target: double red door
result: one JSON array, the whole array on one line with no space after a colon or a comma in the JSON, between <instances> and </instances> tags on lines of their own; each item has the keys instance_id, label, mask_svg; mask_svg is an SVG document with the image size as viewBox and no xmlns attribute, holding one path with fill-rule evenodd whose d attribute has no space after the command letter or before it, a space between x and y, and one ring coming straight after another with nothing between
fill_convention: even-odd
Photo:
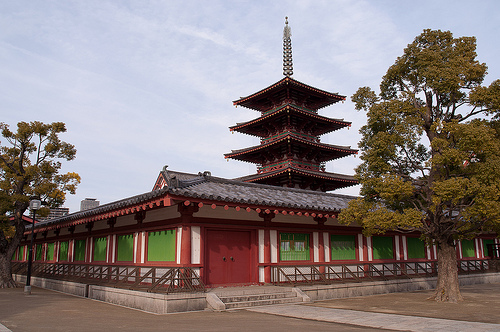
<instances>
[{"instance_id":1,"label":"double red door","mask_svg":"<svg viewBox=\"0 0 500 332\"><path fill-rule=\"evenodd\" d=\"M250 265L251 259L251 231L208 230L206 238L206 263L205 268L207 279L207 284L212 285L243 283L247 283L251 281L251 269Z\"/></svg>"}]
</instances>

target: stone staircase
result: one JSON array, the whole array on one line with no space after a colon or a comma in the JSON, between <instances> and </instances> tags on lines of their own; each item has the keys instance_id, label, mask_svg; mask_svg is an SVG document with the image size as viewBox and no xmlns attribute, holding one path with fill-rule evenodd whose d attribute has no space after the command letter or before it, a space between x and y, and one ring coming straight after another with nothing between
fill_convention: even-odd
<instances>
[{"instance_id":1,"label":"stone staircase","mask_svg":"<svg viewBox=\"0 0 500 332\"><path fill-rule=\"evenodd\" d=\"M232 309L236 309L267 305L286 304L308 302L310 301L309 297L303 293L300 289L296 288L268 286L263 286L255 287L250 286L246 287L217 288L207 293L207 299L208 307L218 311L222 311Z\"/></svg>"}]
</instances>

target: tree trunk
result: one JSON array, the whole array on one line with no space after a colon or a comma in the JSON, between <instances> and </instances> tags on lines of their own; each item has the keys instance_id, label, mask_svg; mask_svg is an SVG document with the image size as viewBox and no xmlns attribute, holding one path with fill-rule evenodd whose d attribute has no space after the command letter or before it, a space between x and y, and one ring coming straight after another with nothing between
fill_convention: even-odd
<instances>
[{"instance_id":1,"label":"tree trunk","mask_svg":"<svg viewBox=\"0 0 500 332\"><path fill-rule=\"evenodd\" d=\"M447 243L447 242L439 243L438 256L438 276L436 290L434 296L430 298L439 302L448 302L455 303L463 301L459 287L458 272L456 251L454 246Z\"/></svg>"},{"instance_id":2,"label":"tree trunk","mask_svg":"<svg viewBox=\"0 0 500 332\"><path fill-rule=\"evenodd\" d=\"M11 260L12 255L8 256L8 253L0 253L0 288L13 288L18 287L12 277Z\"/></svg>"}]
</instances>

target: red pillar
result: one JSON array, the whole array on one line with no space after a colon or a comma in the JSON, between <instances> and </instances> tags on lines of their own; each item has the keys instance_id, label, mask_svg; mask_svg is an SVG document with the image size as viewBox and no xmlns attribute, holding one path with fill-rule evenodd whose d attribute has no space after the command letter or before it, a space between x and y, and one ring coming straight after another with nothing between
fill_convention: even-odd
<instances>
[{"instance_id":1,"label":"red pillar","mask_svg":"<svg viewBox=\"0 0 500 332\"><path fill-rule=\"evenodd\" d=\"M72 262L73 260L74 242L74 239L69 239L68 242L68 253L67 260L68 262Z\"/></svg>"},{"instance_id":2,"label":"red pillar","mask_svg":"<svg viewBox=\"0 0 500 332\"><path fill-rule=\"evenodd\" d=\"M318 239L319 239L318 243L319 253L319 262L321 263L325 263L325 258L324 241L324 236L322 231L320 231L319 234Z\"/></svg>"},{"instance_id":3,"label":"red pillar","mask_svg":"<svg viewBox=\"0 0 500 332\"><path fill-rule=\"evenodd\" d=\"M191 227L188 225L182 225L181 247L180 264L184 266L189 266L191 263Z\"/></svg>"},{"instance_id":4,"label":"red pillar","mask_svg":"<svg viewBox=\"0 0 500 332\"><path fill-rule=\"evenodd\" d=\"M191 265L191 227L190 223L192 222L193 214L198 211L198 206L187 202L187 204L178 204L178 210L181 214L181 225L182 229L181 240L181 247L180 264L186 267Z\"/></svg>"}]
</instances>

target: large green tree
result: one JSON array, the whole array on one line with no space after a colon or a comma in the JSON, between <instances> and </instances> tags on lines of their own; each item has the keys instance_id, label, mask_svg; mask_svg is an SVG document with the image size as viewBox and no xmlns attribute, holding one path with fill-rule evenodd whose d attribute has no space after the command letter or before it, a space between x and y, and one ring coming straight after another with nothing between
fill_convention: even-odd
<instances>
[{"instance_id":1,"label":"large green tree","mask_svg":"<svg viewBox=\"0 0 500 332\"><path fill-rule=\"evenodd\" d=\"M23 236L25 228L22 216L28 210L30 198L37 198L41 200L45 211L38 211L42 215L48 213L48 208L61 206L64 202L66 193L74 194L80 181L79 175L75 173L60 174L61 164L60 160L71 160L75 158L76 151L74 146L60 140L59 135L66 131L65 124L60 122L46 124L39 122L19 122L17 126L17 132L12 132L6 124L0 123L2 138L0 142L0 288L15 287L11 272L11 259Z\"/></svg>"},{"instance_id":2,"label":"large green tree","mask_svg":"<svg viewBox=\"0 0 500 332\"><path fill-rule=\"evenodd\" d=\"M436 244L438 249L438 281L434 298L438 301L455 302L462 300L459 288L455 240L470 239L484 232L498 232L500 224L500 132L498 122L500 118L500 81L496 80L488 86L482 86L487 70L486 65L476 60L476 41L474 37L454 38L450 31L424 30L404 51L383 77L379 96L368 87L360 88L352 97L357 109L367 111L367 124L361 128L362 139L359 144L362 162L355 172L362 186L360 198L353 200L340 216L340 221L347 224L356 222L363 226L366 235L382 234L390 230L405 232L419 232L428 244Z\"/></svg>"}]
</instances>

